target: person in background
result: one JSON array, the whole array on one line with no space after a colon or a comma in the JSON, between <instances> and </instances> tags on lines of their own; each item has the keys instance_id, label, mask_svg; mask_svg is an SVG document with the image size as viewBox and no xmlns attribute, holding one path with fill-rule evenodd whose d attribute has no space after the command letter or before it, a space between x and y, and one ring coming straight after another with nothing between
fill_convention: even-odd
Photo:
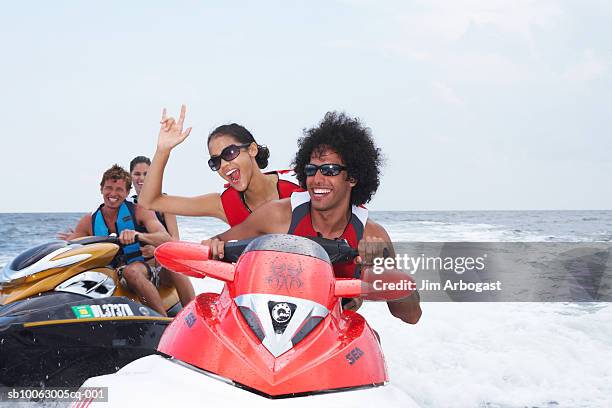
<instances>
[{"instance_id":1,"label":"person in background","mask_svg":"<svg viewBox=\"0 0 612 408\"><path fill-rule=\"evenodd\" d=\"M130 161L130 173L136 194L131 196L132 201L136 204L140 204L138 199L145 181L151 163L150 159L144 156L138 156ZM168 271L171 280L177 291L182 305L187 305L195 296L195 292L190 280L187 276L174 272ZM178 241L180 238L176 215L169 213L156 212L154 213L159 221L174 240ZM143 256L147 259L153 258L153 255L155 247L151 245L144 245L142 249Z\"/></svg>"},{"instance_id":2,"label":"person in background","mask_svg":"<svg viewBox=\"0 0 612 408\"><path fill-rule=\"evenodd\" d=\"M166 312L161 298L155 286L151 280L154 276L154 272L144 258L140 249L142 245L148 245L157 246L172 239L152 211L147 210L126 200L131 188L131 175L116 163L103 174L100 186L103 202L93 213L83 216L72 233L65 233L65 239L70 240L90 236L107 236L115 233L122 245L126 266L122 271L122 275L130 289L138 295L144 303L165 317Z\"/></svg>"}]
</instances>

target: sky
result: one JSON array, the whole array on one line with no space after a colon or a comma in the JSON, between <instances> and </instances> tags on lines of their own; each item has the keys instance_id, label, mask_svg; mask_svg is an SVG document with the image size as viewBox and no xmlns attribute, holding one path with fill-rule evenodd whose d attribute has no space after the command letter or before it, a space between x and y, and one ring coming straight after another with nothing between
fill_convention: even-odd
<instances>
[{"instance_id":1,"label":"sky","mask_svg":"<svg viewBox=\"0 0 612 408\"><path fill-rule=\"evenodd\" d=\"M375 210L455 210L612 209L612 136L612 4L608 1L535 1L525 0L389 1L345 1L255 2L190 1L10 2L0 12L0 45L4 56L0 65L1 159L2 188L0 212L85 212L94 210L101 201L98 183L104 170L117 162L127 167L132 156L154 154L162 106L176 115L182 102L188 105L186 124L194 128L188 139L173 151L164 177L164 192L188 196L223 190L223 180L208 169L205 141L209 132L220 124L236 122L248 127L259 143L268 145L271 151L270 169L287 168L296 150L296 143L304 128L315 126L330 109L358 117L369 127L386 158L380 189L369 207Z\"/></svg>"}]
</instances>

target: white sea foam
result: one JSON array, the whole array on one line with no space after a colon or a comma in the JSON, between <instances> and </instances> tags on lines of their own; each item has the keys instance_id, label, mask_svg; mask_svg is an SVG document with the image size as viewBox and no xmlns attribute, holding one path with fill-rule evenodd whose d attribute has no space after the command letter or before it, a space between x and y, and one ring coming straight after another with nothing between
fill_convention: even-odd
<instances>
[{"instance_id":1,"label":"white sea foam","mask_svg":"<svg viewBox=\"0 0 612 408\"><path fill-rule=\"evenodd\" d=\"M475 223L459 222L455 223L445 222L415 221L384 225L393 241L414 242L536 242L547 241L549 237L545 235L527 231L508 230L507 226L483 223Z\"/></svg>"},{"instance_id":2,"label":"white sea foam","mask_svg":"<svg viewBox=\"0 0 612 408\"><path fill-rule=\"evenodd\" d=\"M360 311L380 334L390 372L391 382L400 387L423 407L498 407L535 406L608 407L612 404L612 308L605 304L479 303L424 303L422 320L414 326L404 324L390 315L385 304L368 302Z\"/></svg>"},{"instance_id":3,"label":"white sea foam","mask_svg":"<svg viewBox=\"0 0 612 408\"><path fill-rule=\"evenodd\" d=\"M0 269L1 269L7 264L8 264L13 257L14 256L0 255Z\"/></svg>"}]
</instances>

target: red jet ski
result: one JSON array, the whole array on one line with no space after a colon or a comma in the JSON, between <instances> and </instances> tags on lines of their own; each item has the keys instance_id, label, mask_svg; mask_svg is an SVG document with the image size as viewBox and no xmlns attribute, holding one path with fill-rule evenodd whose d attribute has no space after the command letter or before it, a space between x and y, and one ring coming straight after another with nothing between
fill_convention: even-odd
<instances>
[{"instance_id":1,"label":"red jet ski","mask_svg":"<svg viewBox=\"0 0 612 408\"><path fill-rule=\"evenodd\" d=\"M360 314L342 309L341 299L360 296L362 292L362 281L358 279L335 279L331 263L348 261L358 254L343 241L317 240L289 235L268 235L251 240L226 243L225 261L238 261L233 263L210 260L210 248L198 244L171 241L158 247L155 254L158 261L168 269L198 278L209 277L226 282L221 293L203 293L183 309L162 335L158 348L159 355L137 360L113 375L92 378L85 383L86 387L108 386L110 406L124 404L131 399L145 406L167 403L192 405L198 401L212 401L221 404L279 405L362 406L375 402L395 406L408 407L415 404L408 395L389 384L384 356L377 336Z\"/></svg>"}]
</instances>

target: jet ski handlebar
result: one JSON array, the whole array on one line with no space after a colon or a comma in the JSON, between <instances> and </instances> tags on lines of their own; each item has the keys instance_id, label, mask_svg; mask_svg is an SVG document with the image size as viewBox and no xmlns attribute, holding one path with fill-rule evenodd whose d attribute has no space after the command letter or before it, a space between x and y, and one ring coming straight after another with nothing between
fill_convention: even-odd
<instances>
[{"instance_id":1,"label":"jet ski handlebar","mask_svg":"<svg viewBox=\"0 0 612 408\"><path fill-rule=\"evenodd\" d=\"M122 247L124 246L119 240L118 236L113 234L108 236L93 236L75 239L75 240L68 241L68 244L77 244L86 245L98 243L110 243L118 245ZM140 242L138 234L135 234L135 244Z\"/></svg>"},{"instance_id":2,"label":"jet ski handlebar","mask_svg":"<svg viewBox=\"0 0 612 408\"><path fill-rule=\"evenodd\" d=\"M338 239L336 240L328 239L320 237L306 237L320 245L328 255L332 264L348 262L351 261L358 256L358 251L350 246L347 241ZM251 239L228 241L226 242L224 248L224 256L222 261L235 263L246 248L255 238L249 238Z\"/></svg>"}]
</instances>

